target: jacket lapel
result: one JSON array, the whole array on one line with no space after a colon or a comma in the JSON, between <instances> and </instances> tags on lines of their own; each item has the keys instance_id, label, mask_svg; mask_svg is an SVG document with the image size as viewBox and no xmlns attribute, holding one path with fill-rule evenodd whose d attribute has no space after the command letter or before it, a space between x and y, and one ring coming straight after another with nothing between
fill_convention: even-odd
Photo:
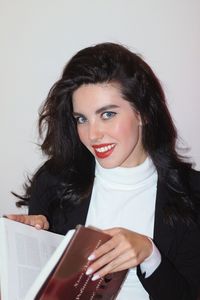
<instances>
[{"instance_id":1,"label":"jacket lapel","mask_svg":"<svg viewBox=\"0 0 200 300\"><path fill-rule=\"evenodd\" d=\"M174 228L168 224L167 224L165 220L164 209L168 201L170 196L168 191L166 185L158 181L157 188L156 204L155 211L154 235L154 242L163 253L166 254L168 253L170 246L173 240L174 234Z\"/></svg>"},{"instance_id":2,"label":"jacket lapel","mask_svg":"<svg viewBox=\"0 0 200 300\"><path fill-rule=\"evenodd\" d=\"M85 199L79 204L73 207L73 209L69 212L68 213L68 218L65 231L67 232L68 230L76 228L77 225L82 224L80 225L85 225L87 215L89 207L90 199L90 197L88 197Z\"/></svg>"}]
</instances>

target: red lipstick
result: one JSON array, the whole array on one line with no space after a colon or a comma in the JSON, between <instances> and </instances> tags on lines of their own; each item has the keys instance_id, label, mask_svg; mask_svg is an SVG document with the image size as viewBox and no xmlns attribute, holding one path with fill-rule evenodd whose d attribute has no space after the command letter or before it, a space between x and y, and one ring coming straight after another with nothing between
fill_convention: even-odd
<instances>
[{"instance_id":1,"label":"red lipstick","mask_svg":"<svg viewBox=\"0 0 200 300\"><path fill-rule=\"evenodd\" d=\"M94 145L92 146L95 152L95 155L99 158L103 159L106 158L111 155L115 147L115 144L100 144L98 145Z\"/></svg>"}]
</instances>

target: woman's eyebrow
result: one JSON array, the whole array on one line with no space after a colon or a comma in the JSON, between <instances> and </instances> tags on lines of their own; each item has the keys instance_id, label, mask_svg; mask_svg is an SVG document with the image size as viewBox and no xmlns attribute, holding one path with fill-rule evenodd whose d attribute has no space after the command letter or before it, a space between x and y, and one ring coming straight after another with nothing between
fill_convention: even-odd
<instances>
[{"instance_id":1,"label":"woman's eyebrow","mask_svg":"<svg viewBox=\"0 0 200 300\"><path fill-rule=\"evenodd\" d=\"M97 109L95 113L98 114L103 112L107 110L118 108L120 107L117 105L111 104L113 105L107 105L102 107L98 109Z\"/></svg>"},{"instance_id":2,"label":"woman's eyebrow","mask_svg":"<svg viewBox=\"0 0 200 300\"><path fill-rule=\"evenodd\" d=\"M99 114L107 110L118 108L120 107L118 105L110 104L112 105L107 105L100 108L95 111L95 114ZM74 117L78 117L76 116L81 117L79 116L84 117L84 114L77 112L74 111L73 114Z\"/></svg>"},{"instance_id":3,"label":"woman's eyebrow","mask_svg":"<svg viewBox=\"0 0 200 300\"><path fill-rule=\"evenodd\" d=\"M76 112L73 112L72 115L74 118L77 117L84 117L84 115L80 113Z\"/></svg>"}]
</instances>

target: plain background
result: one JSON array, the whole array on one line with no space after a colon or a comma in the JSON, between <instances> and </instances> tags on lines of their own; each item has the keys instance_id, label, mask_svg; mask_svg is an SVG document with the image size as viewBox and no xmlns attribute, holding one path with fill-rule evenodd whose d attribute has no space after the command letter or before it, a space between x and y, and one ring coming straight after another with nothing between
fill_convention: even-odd
<instances>
[{"instance_id":1,"label":"plain background","mask_svg":"<svg viewBox=\"0 0 200 300\"><path fill-rule=\"evenodd\" d=\"M53 84L60 76L62 70L68 59L80 49L100 42L111 41L124 44L134 51L141 54L150 65L160 79L167 97L169 107L181 138L181 145L189 148L187 153L196 164L195 168L200 170L200 141L199 137L200 87L200 0L70 0L0 0L0 135L1 139L0 154L0 215L12 212L23 212L15 207L15 198L10 194L11 190L20 193L22 192L22 185L27 175L31 175L45 158L41 154L37 145L38 141L36 127L39 107Z\"/></svg>"}]
</instances>

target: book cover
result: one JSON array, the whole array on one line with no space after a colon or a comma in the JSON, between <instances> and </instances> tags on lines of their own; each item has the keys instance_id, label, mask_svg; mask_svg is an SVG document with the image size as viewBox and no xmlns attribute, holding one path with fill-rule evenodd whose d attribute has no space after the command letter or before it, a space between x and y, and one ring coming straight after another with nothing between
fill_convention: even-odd
<instances>
[{"instance_id":1,"label":"book cover","mask_svg":"<svg viewBox=\"0 0 200 300\"><path fill-rule=\"evenodd\" d=\"M61 300L65 299L76 300L91 300L95 299L110 300L115 299L126 276L127 270L113 273L106 276L95 281L91 281L92 275L86 275L85 273L88 267L92 263L88 260L88 256L97 248L111 238L110 236L102 232L89 227L79 226L71 239L71 240L56 266L49 276L35 298L37 300Z\"/></svg>"}]
</instances>

